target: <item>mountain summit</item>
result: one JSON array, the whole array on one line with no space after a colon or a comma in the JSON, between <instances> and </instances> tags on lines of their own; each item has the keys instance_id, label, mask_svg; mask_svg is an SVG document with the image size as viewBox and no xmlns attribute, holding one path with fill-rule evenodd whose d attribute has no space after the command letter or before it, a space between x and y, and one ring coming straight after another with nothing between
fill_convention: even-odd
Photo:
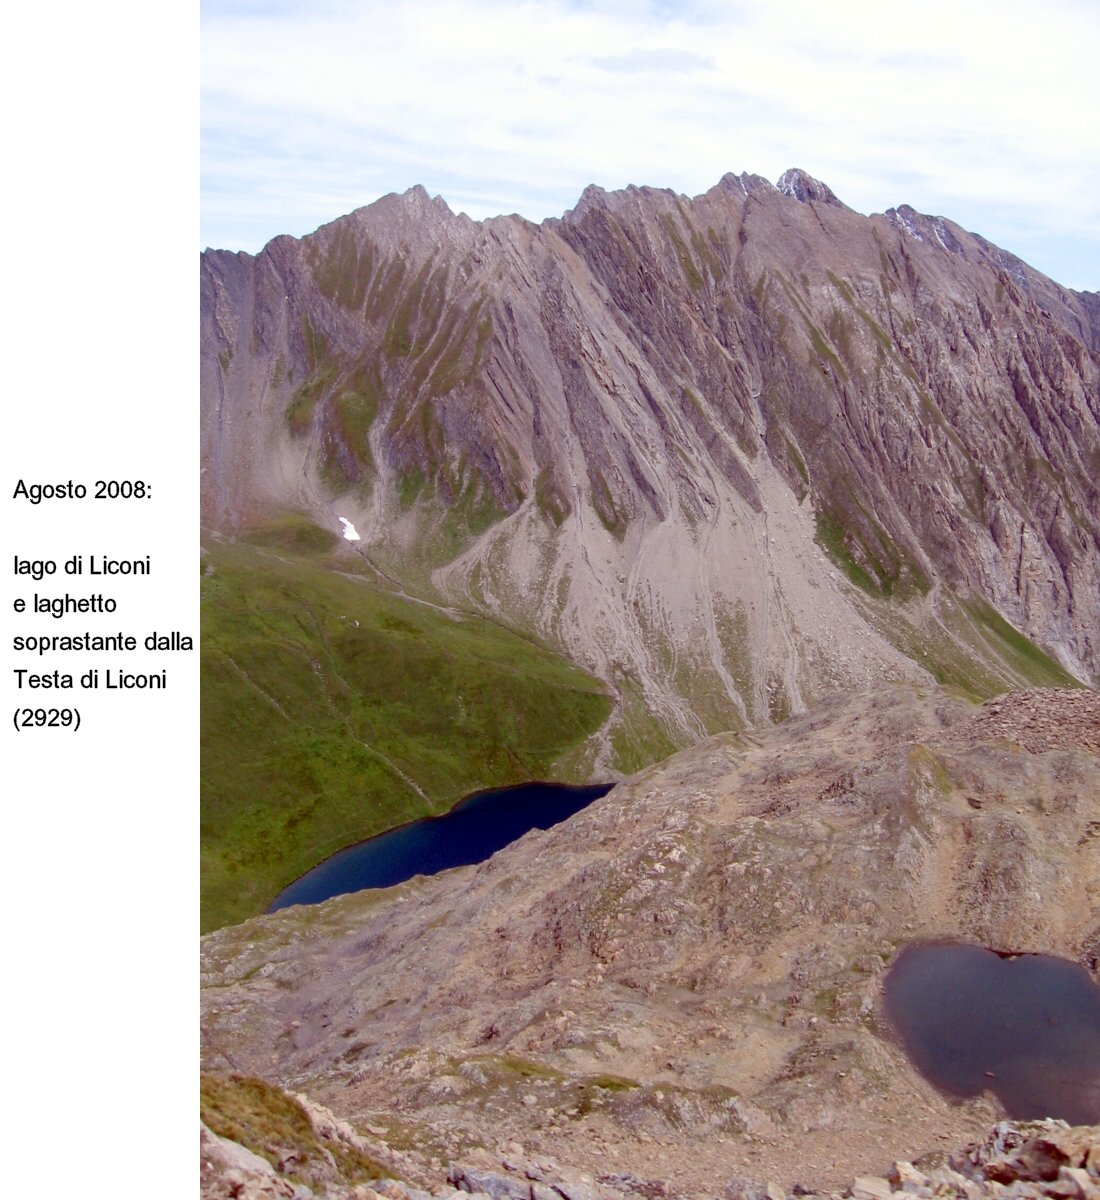
<instances>
[{"instance_id":1,"label":"mountain summit","mask_svg":"<svg viewBox=\"0 0 1100 1200\"><path fill-rule=\"evenodd\" d=\"M278 237L257 256L208 250L202 257L203 521L219 533L238 534L276 513L296 511L338 534L351 521L361 540L341 547L347 563L425 600L487 615L563 653L605 681L615 711L590 749L592 770L629 770L714 731L781 719L828 693L888 680L940 680L982 697L1021 684L1097 683L1100 667L1100 307L956 224L903 207L868 218L844 206L827 186L794 169L773 185L755 175L728 176L694 199L651 188L587 189L575 209L537 226L515 215L475 222L419 189L385 197L300 239Z\"/></svg>"},{"instance_id":2,"label":"mountain summit","mask_svg":"<svg viewBox=\"0 0 1100 1200\"><path fill-rule=\"evenodd\" d=\"M214 932L203 941L207 1194L242 1188L403 1199L459 1189L519 1200L640 1200L809 1194L806 1183L870 1200L901 1191L985 1196L1008 1181L1017 1195L1091 1195L1097 1131L997 1126L980 1151L945 1162L884 1164L988 1130L1009 1069L1039 1077L1042 1109L1074 1092L1070 1119L1100 1115L1095 1030L1084 1030L1074 1064L1040 1061L1025 1034L1015 1057L943 1096L910 1063L880 997L888 966L912 940L977 942L1010 957L1040 949L1095 977L1100 956L1100 695L1100 460L1100 297L1064 289L981 237L904 205L867 218L802 170L778 180L731 174L694 199L652 188L586 189L574 210L538 226L515 215L476 222L420 189L385 197L300 239L278 237L257 256L211 251L202 256L204 608L204 898ZM524 837L482 864L227 925L261 910L280 886L344 844L448 805L476 787L549 773L563 779L628 777L570 821ZM1023 1189L1015 1153L1042 1162L1050 1192Z\"/></svg>"}]
</instances>

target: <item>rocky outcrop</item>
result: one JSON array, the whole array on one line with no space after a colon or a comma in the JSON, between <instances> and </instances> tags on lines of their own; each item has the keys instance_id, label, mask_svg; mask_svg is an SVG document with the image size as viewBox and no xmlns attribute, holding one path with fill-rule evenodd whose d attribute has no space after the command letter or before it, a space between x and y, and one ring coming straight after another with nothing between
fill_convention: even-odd
<instances>
[{"instance_id":1,"label":"rocky outcrop","mask_svg":"<svg viewBox=\"0 0 1100 1200\"><path fill-rule=\"evenodd\" d=\"M792 1200L796 1197L818 1197L822 1200L887 1200L896 1195L916 1197L958 1197L967 1200L1096 1200L1100 1195L1100 1126L1076 1127L1050 1120L1025 1123L998 1122L983 1138L946 1154L937 1151L915 1162L895 1161L881 1175L859 1176L843 1189L825 1190L803 1181L788 1189L774 1183L716 1177L703 1185L702 1194L734 1200ZM205 1200L442 1200L676 1200L685 1193L668 1179L643 1179L629 1172L593 1174L575 1171L552 1160L529 1160L513 1151L500 1158L484 1151L473 1151L464 1162L450 1162L445 1178L423 1179L424 1187L389 1177L354 1183L333 1174L310 1186L290 1180L283 1165L276 1167L238 1144L201 1128L202 1195Z\"/></svg>"},{"instance_id":2,"label":"rocky outcrop","mask_svg":"<svg viewBox=\"0 0 1100 1200\"><path fill-rule=\"evenodd\" d=\"M217 1200L222 1197L237 1197L241 1200L306 1200L311 1193L281 1177L277 1169L266 1160L240 1144L212 1133L204 1124L200 1124L200 1161L201 1195L204 1200Z\"/></svg>"},{"instance_id":3,"label":"rocky outcrop","mask_svg":"<svg viewBox=\"0 0 1100 1200\"><path fill-rule=\"evenodd\" d=\"M350 568L378 571L417 593L486 612L555 646L608 681L618 700L593 766L626 768L717 730L781 718L835 689L863 688L881 679L938 679L986 696L1013 684L1097 681L1100 616L1100 382L1095 297L1066 290L979 237L903 206L881 217L856 214L805 172L786 172L778 188L755 176L729 176L695 199L652 188L588 189L573 211L537 227L515 216L475 223L419 189L382 199L299 240L279 237L256 256L210 251L202 257L203 518L220 531L238 531L271 509L301 509L337 533L343 516L362 536L343 550Z\"/></svg>"},{"instance_id":4,"label":"rocky outcrop","mask_svg":"<svg viewBox=\"0 0 1100 1200\"><path fill-rule=\"evenodd\" d=\"M777 182L776 187L779 192L795 199L802 203L814 203L827 204L839 207L844 207L829 187L800 169L795 168L784 172Z\"/></svg>"},{"instance_id":5,"label":"rocky outcrop","mask_svg":"<svg viewBox=\"0 0 1100 1200\"><path fill-rule=\"evenodd\" d=\"M251 1070L312 1094L355 1125L416 1142L424 1171L440 1176L452 1161L480 1170L470 1151L563 1163L590 1176L666 1180L676 1193L695 1194L734 1178L840 1190L856 1176L879 1176L891 1158L912 1161L930 1149L979 1136L1000 1114L991 1096L951 1102L918 1076L894 1038L879 1001L882 976L900 947L919 939L958 939L1016 952L1042 950L1076 960L1095 974L1100 932L1100 757L1100 698L1093 692L1045 690L1011 694L979 708L939 689L899 685L825 704L780 726L710 739L624 782L564 825L526 837L479 866L255 920L204 939L204 1057L209 1068Z\"/></svg>"},{"instance_id":6,"label":"rocky outcrop","mask_svg":"<svg viewBox=\"0 0 1100 1200\"><path fill-rule=\"evenodd\" d=\"M239 1074L203 1074L200 1089L200 1181L203 1200L225 1200L228 1196L248 1200L343 1200L347 1197L373 1200L375 1189L384 1190L396 1170L411 1169L401 1154L377 1139L369 1140L308 1096L290 1094L262 1079Z\"/></svg>"}]
</instances>

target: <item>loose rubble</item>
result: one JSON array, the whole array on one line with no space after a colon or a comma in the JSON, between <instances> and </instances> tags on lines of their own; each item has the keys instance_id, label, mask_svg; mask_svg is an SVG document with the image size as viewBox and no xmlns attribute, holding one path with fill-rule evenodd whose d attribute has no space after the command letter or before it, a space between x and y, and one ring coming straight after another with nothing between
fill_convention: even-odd
<instances>
[{"instance_id":1,"label":"loose rubble","mask_svg":"<svg viewBox=\"0 0 1100 1200\"><path fill-rule=\"evenodd\" d=\"M886 1200L895 1195L966 1200L1100 1200L1100 1126L1068 1126L1064 1122L1048 1120L1022 1123L998 1122L982 1140L949 1154L930 1154L914 1162L896 1161L880 1176L859 1176L841 1191L815 1188L813 1181L794 1184L789 1191L770 1181L715 1179L710 1188L683 1193L667 1180L642 1178L626 1171L595 1176L542 1159L528 1161L517 1155L495 1157L484 1150L472 1152L469 1161L450 1163L445 1176L421 1187L396 1179L378 1179L352 1184L333 1178L313 1188L293 1181L250 1150L202 1129L202 1200L489 1200L703 1200L712 1196L718 1200ZM311 1106L318 1134L327 1126L337 1137L358 1137L319 1106Z\"/></svg>"}]
</instances>

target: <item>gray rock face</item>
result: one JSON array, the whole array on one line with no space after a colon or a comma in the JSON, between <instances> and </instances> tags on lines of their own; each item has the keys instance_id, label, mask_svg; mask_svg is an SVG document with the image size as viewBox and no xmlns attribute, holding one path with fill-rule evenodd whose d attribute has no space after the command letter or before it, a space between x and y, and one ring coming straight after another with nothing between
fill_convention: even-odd
<instances>
[{"instance_id":1,"label":"gray rock face","mask_svg":"<svg viewBox=\"0 0 1100 1200\"><path fill-rule=\"evenodd\" d=\"M798 711L821 695L886 679L941 679L985 696L1010 685L1100 679L1100 343L1095 296L1070 292L955 224L902 207L883 216L859 216L802 171L787 172L777 188L754 176L729 177L693 200L653 188L587 189L574 211L538 227L515 216L475 223L419 189L382 199L299 240L278 237L257 256L211 251L202 257L203 520L230 532L273 510L301 509L337 533L342 515L362 534L355 553L421 594L487 612L556 646L610 683L619 700L597 761L613 766L616 737L642 747L655 729L674 744Z\"/></svg>"},{"instance_id":2,"label":"gray rock face","mask_svg":"<svg viewBox=\"0 0 1100 1200\"><path fill-rule=\"evenodd\" d=\"M844 207L829 187L800 169L795 168L784 172L777 182L776 186L778 191L795 199L802 203L812 202Z\"/></svg>"},{"instance_id":3,"label":"gray rock face","mask_svg":"<svg viewBox=\"0 0 1100 1200\"><path fill-rule=\"evenodd\" d=\"M265 1160L243 1146L214 1134L204 1126L200 1126L200 1150L201 1194L204 1200L215 1200L222 1196L239 1197L243 1200L308 1200L314 1193L302 1185L296 1185L281 1176L277 1170Z\"/></svg>"},{"instance_id":4,"label":"gray rock face","mask_svg":"<svg viewBox=\"0 0 1100 1200\"><path fill-rule=\"evenodd\" d=\"M448 1180L463 1192L487 1195L493 1200L532 1200L531 1183L498 1173L454 1164L448 1175Z\"/></svg>"}]
</instances>

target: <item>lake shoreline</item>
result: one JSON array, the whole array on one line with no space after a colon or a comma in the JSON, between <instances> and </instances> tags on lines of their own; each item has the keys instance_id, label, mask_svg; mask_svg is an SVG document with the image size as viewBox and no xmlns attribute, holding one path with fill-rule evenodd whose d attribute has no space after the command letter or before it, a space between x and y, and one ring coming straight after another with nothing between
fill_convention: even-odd
<instances>
[{"instance_id":1,"label":"lake shoreline","mask_svg":"<svg viewBox=\"0 0 1100 1200\"><path fill-rule=\"evenodd\" d=\"M615 783L576 785L536 780L504 787L483 788L464 796L445 812L408 821L334 851L278 892L265 911L267 915L293 905L313 904L356 890L393 886L418 874L432 875L449 868L481 862L534 828L551 828L608 793ZM409 869L418 854L424 855L425 870ZM344 887L361 870L367 882ZM457 836L446 841L438 834L448 828ZM380 882L371 882L370 870L381 870ZM516 819L525 803L524 814L534 818L528 821ZM353 870L350 865L353 859L360 865ZM509 835L499 837L503 826Z\"/></svg>"}]
</instances>

